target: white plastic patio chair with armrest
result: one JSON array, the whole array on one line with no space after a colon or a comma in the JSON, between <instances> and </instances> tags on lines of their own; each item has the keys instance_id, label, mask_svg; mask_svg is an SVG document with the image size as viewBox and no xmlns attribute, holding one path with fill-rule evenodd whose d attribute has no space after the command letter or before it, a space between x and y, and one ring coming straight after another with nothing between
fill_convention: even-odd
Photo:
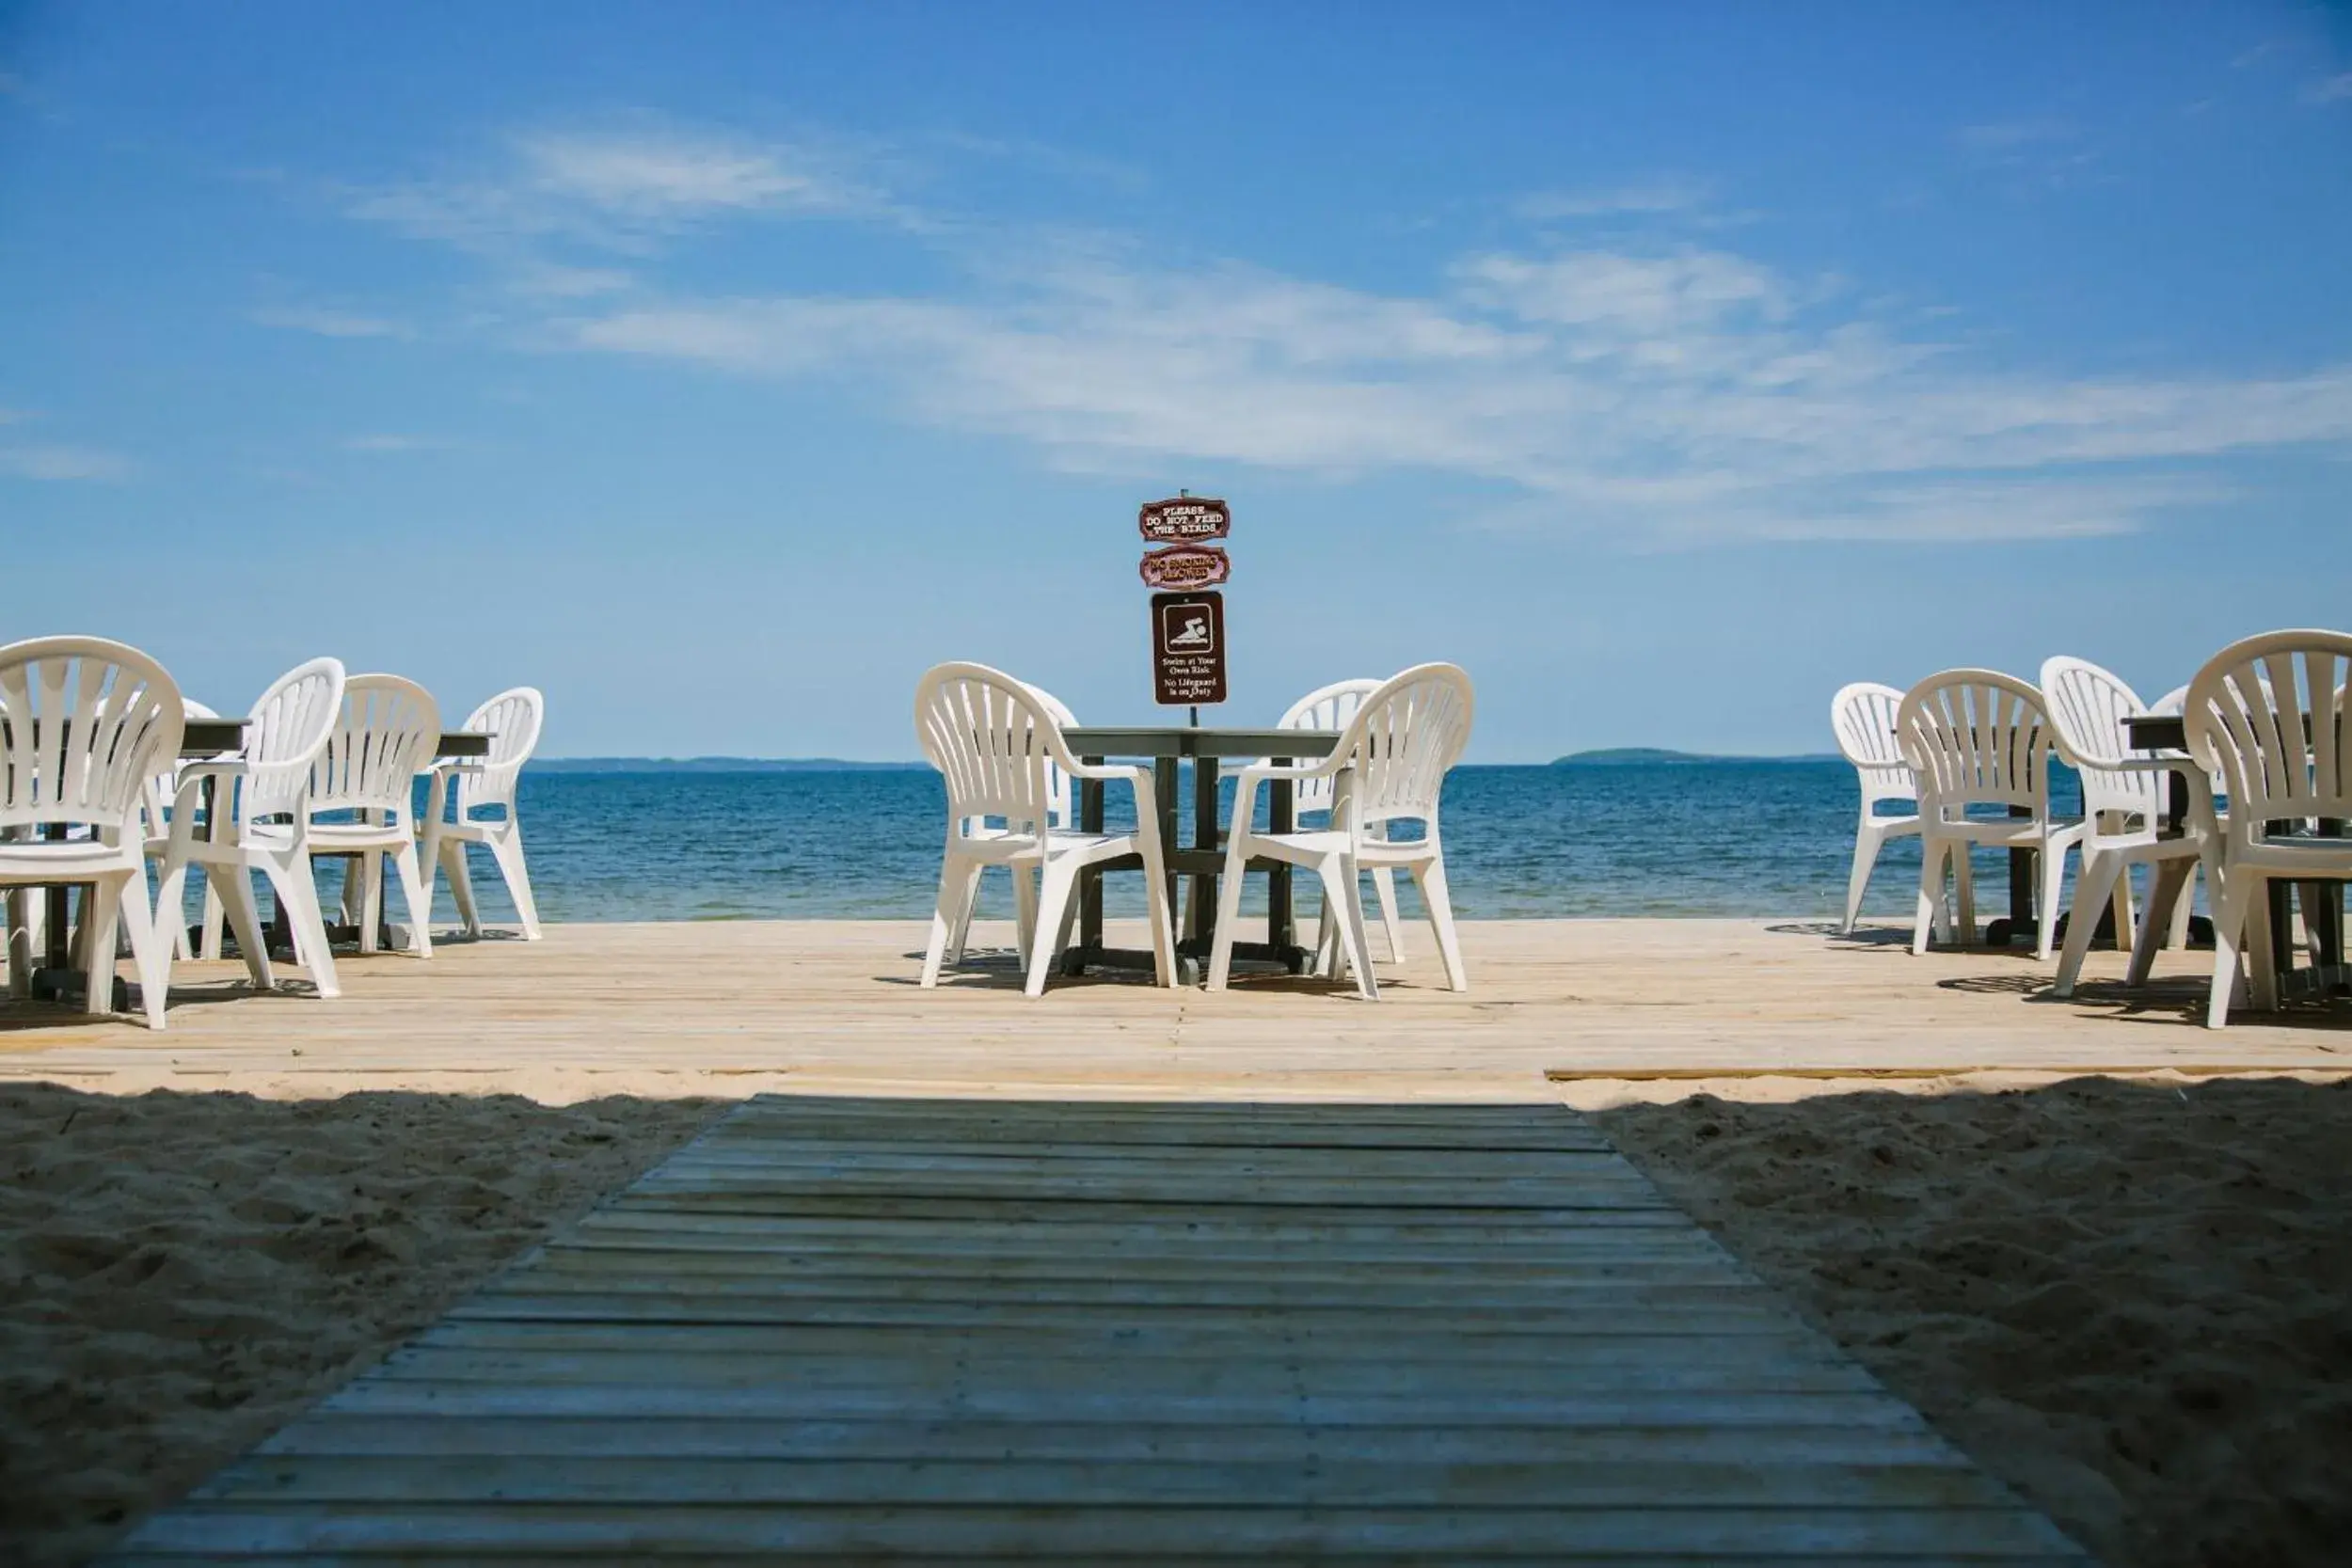
<instances>
[{"instance_id":1,"label":"white plastic patio chair with armrest","mask_svg":"<svg viewBox=\"0 0 2352 1568\"><path fill-rule=\"evenodd\" d=\"M1893 839L1920 832L1916 804L1919 792L1915 775L1901 755L1895 730L1902 691L1880 683L1859 682L1842 687L1832 699L1831 719L1839 752L1855 769L1862 798L1841 931L1850 934L1856 926L1868 881L1883 846ZM1939 900L1937 934L1948 939L1952 928L1948 906ZM1887 801L1909 803L1915 809L1909 813L1883 816L1876 808ZM1964 859L1959 864L1963 880L1970 870Z\"/></svg>"},{"instance_id":2,"label":"white plastic patio chair with armrest","mask_svg":"<svg viewBox=\"0 0 2352 1568\"><path fill-rule=\"evenodd\" d=\"M1474 692L1468 674L1453 664L1430 663L1404 671L1364 697L1328 756L1286 768L1256 763L1239 771L1207 987L1215 991L1228 986L1244 870L1250 860L1267 856L1313 869L1320 878L1341 963L1356 976L1359 996L1375 1000L1378 988L1369 958L1359 881L1361 870L1382 865L1410 870L1431 922L1451 990L1467 990L1467 977L1451 909L1439 832L1439 800L1443 781L1465 749L1474 716ZM1284 777L1295 784L1328 778L1335 785L1329 826L1278 833L1255 829L1252 816L1259 785ZM1411 840L1371 837L1366 827L1402 819L1422 821L1423 836Z\"/></svg>"},{"instance_id":3,"label":"white plastic patio chair with armrest","mask_svg":"<svg viewBox=\"0 0 2352 1568\"><path fill-rule=\"evenodd\" d=\"M2269 885L2272 881L2337 883L2352 879L2352 838L2319 836L2309 830L2317 823L2352 819L2352 703L2346 699L2352 678L2352 634L2313 629L2278 631L2243 640L2217 653L2191 680L2183 718L2191 754L2199 765L2218 770L2225 783L2230 810L2211 825L2219 848L2220 893L2214 914L2216 950L2206 1022L2211 1028L2225 1025L2244 948L2254 1006L2268 1010L2279 1004L2279 977L2269 960Z\"/></svg>"},{"instance_id":4,"label":"white plastic patio chair with armrest","mask_svg":"<svg viewBox=\"0 0 2352 1568\"><path fill-rule=\"evenodd\" d=\"M1311 691L1292 705L1276 726L1279 729L1343 731L1365 698L1385 684L1378 678L1362 677L1335 682ZM1372 876L1380 910L1391 960L1402 962L1406 955L1392 865L1373 867ZM1334 777L1300 780L1294 787L1294 817L1331 811L1334 798ZM1327 948L1335 931L1324 917L1318 919L1317 950ZM1374 840L1385 836L1386 823L1366 824L1367 837ZM1323 905L1323 916L1330 916L1330 905Z\"/></svg>"},{"instance_id":5,"label":"white plastic patio chair with armrest","mask_svg":"<svg viewBox=\"0 0 2352 1568\"><path fill-rule=\"evenodd\" d=\"M153 774L178 753L184 720L179 688L156 661L129 645L96 637L49 637L0 646L0 888L6 888L9 994L27 996L34 961L31 890L78 884L90 887L77 948L87 985L85 1009L91 1015L112 1011L118 930L128 936L148 1027L164 1029L172 955L148 904L142 819L145 794Z\"/></svg>"},{"instance_id":6,"label":"white plastic patio chair with armrest","mask_svg":"<svg viewBox=\"0 0 2352 1568\"><path fill-rule=\"evenodd\" d=\"M253 982L265 989L275 984L250 882L253 872L263 874L287 918L298 962L308 969L320 997L341 994L311 872L309 850L312 769L342 705L346 677L340 660L321 657L279 675L256 702L244 735L245 749L235 757L191 763L182 768L164 853L157 899L159 918L180 920L188 868L197 867L205 878L207 916L202 950L209 958L219 954L218 909L233 929ZM199 812L198 805L208 784L214 790L211 812Z\"/></svg>"},{"instance_id":7,"label":"white plastic patio chair with armrest","mask_svg":"<svg viewBox=\"0 0 2352 1568\"><path fill-rule=\"evenodd\" d=\"M2064 856L2084 835L2083 822L2052 816L2048 790L2049 760L2055 737L2038 689L2012 676L1982 669L1954 669L1930 676L1908 691L1897 710L1899 745L1918 782L1922 862L1915 918L1913 953L1926 952L1949 863L1980 847L2038 852L2037 958L2051 957ZM1956 879L1959 908L1955 935L1964 943L1976 938L1971 879ZM2002 807L2000 818L1970 817L1969 807Z\"/></svg>"},{"instance_id":8,"label":"white plastic patio chair with armrest","mask_svg":"<svg viewBox=\"0 0 2352 1568\"><path fill-rule=\"evenodd\" d=\"M2079 873L2053 994L2072 995L2104 905L2112 907L2118 948L2130 947L2129 983L2144 981L2177 905L2185 908L2187 885L2199 863L2211 859L2211 841L2195 811L2180 837L2160 837L2170 775L2199 773L2185 756L2169 760L2135 752L2123 720L2150 710L2121 677L2087 660L2061 655L2042 665L2041 687L2058 754L2080 776L2085 810ZM2133 919L2129 872L2133 864L2151 867L2149 891L2137 927Z\"/></svg>"},{"instance_id":9,"label":"white plastic patio chair with armrest","mask_svg":"<svg viewBox=\"0 0 2352 1568\"><path fill-rule=\"evenodd\" d=\"M309 852L313 859L328 856L356 858L358 874L347 883L363 955L378 951L386 862L389 862L401 883L409 916L406 947L412 958L431 958L429 892L421 872L412 800L415 778L432 768L441 731L437 705L421 685L394 674L352 675L345 683L342 705L312 771Z\"/></svg>"},{"instance_id":10,"label":"white plastic patio chair with armrest","mask_svg":"<svg viewBox=\"0 0 2352 1568\"><path fill-rule=\"evenodd\" d=\"M419 824L428 911L436 871L447 873L457 910L469 936L479 937L483 931L465 846L481 843L491 855L516 911L524 940L538 941L542 933L525 859L516 799L521 770L535 750L543 726L545 700L536 689L519 686L492 696L468 716L461 730L490 736L488 755L480 759L446 759L434 765L435 783L425 819ZM441 800L454 780L453 818L445 817Z\"/></svg>"},{"instance_id":11,"label":"white plastic patio chair with armrest","mask_svg":"<svg viewBox=\"0 0 2352 1568\"><path fill-rule=\"evenodd\" d=\"M1009 866L1016 910L1016 952L1023 966L1027 962L1036 907L1037 887L1031 870ZM1068 831L1075 827L1071 778L1050 756L1047 760L1050 827ZM1053 693L1033 683L1023 682L1062 730L1075 727L1079 722L1073 711ZM952 937L947 958L949 963L961 962L966 952L970 926L978 903L977 895L965 903L961 925ZM985 818L975 818L965 824L966 833L982 839L1001 831ZM1073 904L1066 911L1058 941L1066 947L1070 924L1076 911Z\"/></svg>"},{"instance_id":12,"label":"white plastic patio chair with armrest","mask_svg":"<svg viewBox=\"0 0 2352 1568\"><path fill-rule=\"evenodd\" d=\"M920 984L933 988L952 940L967 924L982 870L991 865L1009 865L1018 880L1035 870L1040 883L1025 960L1026 995L1040 996L1060 944L1044 934L1063 931L1078 873L1086 866L1135 855L1141 860L1157 983L1175 986L1177 974L1159 824L1151 769L1139 766L1086 766L1072 754L1054 715L1034 690L1012 676L982 665L955 661L936 666L920 678L914 704L914 726L926 755L942 776L947 794L947 827L940 885ZM1055 786L1049 766L1073 780L1127 781L1135 792L1137 827L1131 834L1089 833L1053 827ZM973 822L1000 818L1005 827L974 833Z\"/></svg>"}]
</instances>

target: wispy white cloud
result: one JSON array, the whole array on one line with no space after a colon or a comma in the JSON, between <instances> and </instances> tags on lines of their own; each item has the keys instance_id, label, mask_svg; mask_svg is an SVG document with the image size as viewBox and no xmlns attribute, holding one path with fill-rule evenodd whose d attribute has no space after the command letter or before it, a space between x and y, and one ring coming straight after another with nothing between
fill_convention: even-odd
<instances>
[{"instance_id":1,"label":"wispy white cloud","mask_svg":"<svg viewBox=\"0 0 2352 1568\"><path fill-rule=\"evenodd\" d=\"M2315 104L2324 104L2352 100L2352 71L2326 77L2312 83L2307 87L2303 96L2307 102Z\"/></svg>"},{"instance_id":2,"label":"wispy white cloud","mask_svg":"<svg viewBox=\"0 0 2352 1568\"><path fill-rule=\"evenodd\" d=\"M128 478L134 466L121 454L95 448L58 444L0 444L0 474L39 481L56 482L94 481L108 482Z\"/></svg>"},{"instance_id":3,"label":"wispy white cloud","mask_svg":"<svg viewBox=\"0 0 2352 1568\"><path fill-rule=\"evenodd\" d=\"M249 312L249 318L260 325L339 339L404 338L411 335L407 326L389 319L346 311L310 307L262 307Z\"/></svg>"},{"instance_id":4,"label":"wispy white cloud","mask_svg":"<svg viewBox=\"0 0 2352 1568\"><path fill-rule=\"evenodd\" d=\"M1180 459L1233 462L1340 475L1422 468L1517 486L1555 523L1614 529L1670 543L1705 537L1910 539L2078 536L2126 531L2164 508L2209 498L2209 479L2114 471L2286 444L2352 441L2352 367L2277 379L2101 380L1989 372L1953 344L1909 341L1818 290L1732 253L1680 250L1645 255L1613 251L1467 257L1429 297L1381 296L1234 267L1202 277L1088 263L1050 273L1031 291L984 302L901 297L671 298L560 323L560 338L582 349L695 363L738 373L846 380L911 420L1022 438L1071 467L1144 469Z\"/></svg>"},{"instance_id":5,"label":"wispy white cloud","mask_svg":"<svg viewBox=\"0 0 2352 1568\"><path fill-rule=\"evenodd\" d=\"M818 145L681 130L662 124L618 129L541 131L512 136L486 166L466 175L360 188L344 193L348 214L409 234L491 254L522 255L552 241L611 251L643 253L681 233L723 218L753 216L888 217L901 213L876 184L860 174L855 157Z\"/></svg>"},{"instance_id":6,"label":"wispy white cloud","mask_svg":"<svg viewBox=\"0 0 2352 1568\"><path fill-rule=\"evenodd\" d=\"M521 303L497 329L537 349L610 355L834 387L905 422L1019 440L1063 467L1140 473L1189 462L1241 464L1341 477L1422 469L1515 493L1514 516L1672 547L1702 540L2066 538L2122 532L2217 496L2206 464L2232 454L2303 444L2352 451L2352 365L2272 375L2083 376L1999 365L1835 277L1794 274L1738 250L1629 237L1685 221L1711 198L1701 185L1665 181L1527 199L1529 215L1624 215L1609 242L1491 247L1454 257L1421 290L1375 293L1230 262L1168 265L1130 237L934 223L882 192L863 165L771 140L660 128L514 137L481 179L376 190L353 200L355 215L479 252ZM697 293L668 282L667 252L705 226L813 215L881 217L882 232L917 234L962 277L933 292ZM2091 155L2069 122L2018 119L1964 128L1954 142L1971 159L2048 172ZM416 437L375 436L355 450L402 451Z\"/></svg>"}]
</instances>

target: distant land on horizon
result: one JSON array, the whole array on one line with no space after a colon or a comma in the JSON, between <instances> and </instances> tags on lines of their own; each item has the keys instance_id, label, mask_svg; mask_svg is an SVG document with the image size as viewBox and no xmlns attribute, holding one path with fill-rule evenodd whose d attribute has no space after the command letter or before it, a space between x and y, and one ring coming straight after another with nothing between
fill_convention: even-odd
<instances>
[{"instance_id":1,"label":"distant land on horizon","mask_svg":"<svg viewBox=\"0 0 2352 1568\"><path fill-rule=\"evenodd\" d=\"M535 771L564 772L686 772L713 773L876 771L925 768L930 765L918 761L870 762L821 757L808 758L755 758L722 756L670 758L614 756L588 756L533 759L527 767Z\"/></svg>"},{"instance_id":2,"label":"distant land on horizon","mask_svg":"<svg viewBox=\"0 0 2352 1568\"><path fill-rule=\"evenodd\" d=\"M1615 748L1581 751L1556 758L1550 767L1632 767L1742 764L1819 763L1843 760L1836 753L1808 753L1766 756L1697 753L1657 748Z\"/></svg>"}]
</instances>

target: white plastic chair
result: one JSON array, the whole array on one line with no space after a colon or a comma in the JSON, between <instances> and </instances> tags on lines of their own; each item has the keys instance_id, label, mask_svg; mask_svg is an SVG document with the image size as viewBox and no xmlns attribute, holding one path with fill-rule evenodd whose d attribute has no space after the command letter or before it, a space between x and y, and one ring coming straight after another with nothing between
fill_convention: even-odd
<instances>
[{"instance_id":1,"label":"white plastic chair","mask_svg":"<svg viewBox=\"0 0 2352 1568\"><path fill-rule=\"evenodd\" d=\"M1897 716L1903 693L1891 686L1864 682L1844 686L1834 695L1830 718L1840 753L1855 768L1862 798L1841 932L1851 933L1856 924L1870 876L1884 844L1893 839L1920 832L1918 814L1879 815L1876 808L1883 801L1916 802L1919 792L1916 778L1901 755L1896 734ZM1947 937L1950 931L1939 899L1939 931ZM1960 863L1963 879L1969 874L1965 858Z\"/></svg>"},{"instance_id":2,"label":"white plastic chair","mask_svg":"<svg viewBox=\"0 0 2352 1568\"><path fill-rule=\"evenodd\" d=\"M1285 730L1343 731L1366 697L1385 684L1377 678L1356 678L1328 684L1297 700L1283 715L1277 727ZM1391 962L1405 959L1403 927L1396 897L1393 866L1375 867L1372 872ZM1336 788L1332 778L1302 780L1294 786L1294 818L1311 813L1330 812ZM1318 948L1326 946L1330 905L1324 905L1325 919L1318 922ZM1385 824L1367 824L1367 836L1377 839L1385 834Z\"/></svg>"},{"instance_id":3,"label":"white plastic chair","mask_svg":"<svg viewBox=\"0 0 2352 1568\"><path fill-rule=\"evenodd\" d=\"M2252 1004L2266 1010L2278 1005L2278 979L2269 960L2268 883L2275 880L2329 882L2352 878L2352 839L2272 833L2274 824L2352 818L2352 708L2345 692L2352 673L2352 634L2321 630L2285 630L2245 639L2218 652L2190 681L2183 722L2196 762L2218 770L2226 783L2229 813L2210 825L2219 847L2220 894L2214 915L2216 947L2207 1026L2223 1027L2236 981L2241 946L2250 959Z\"/></svg>"},{"instance_id":4,"label":"white plastic chair","mask_svg":"<svg viewBox=\"0 0 2352 1568\"><path fill-rule=\"evenodd\" d=\"M2123 719L2149 711L2127 683L2100 666L2071 657L2055 657L2042 664L2041 686L2059 756L2080 774L2085 808L2080 866L2054 993L2061 998L2072 994L2104 904L2112 904L2119 946L2130 944L2129 984L2144 983L2162 935L2171 929L2174 909L2185 910L2187 885L2199 863L2212 859L2211 838L2194 811L2180 838L2159 838L2156 828L2165 809L2169 774L2191 771L2186 756L2170 759L2135 752ZM2151 866L2149 895L2137 928L2133 921L2129 869L2137 863Z\"/></svg>"},{"instance_id":5,"label":"white plastic chair","mask_svg":"<svg viewBox=\"0 0 2352 1568\"><path fill-rule=\"evenodd\" d=\"M1919 784L1922 862L1913 943L1914 954L1925 953L1940 903L1948 862L1968 856L1976 847L2039 851L2038 958L2050 958L2065 853L2082 839L2083 822L2051 816L2048 798L2048 765L2054 736L2038 689L2024 681L1987 669L1956 669L1931 675L1905 694L1897 713L1899 746ZM1971 879L1957 878L1959 940L1972 943L1976 936ZM2026 815L1975 819L1965 814L1971 805L2023 809Z\"/></svg>"},{"instance_id":6,"label":"white plastic chair","mask_svg":"<svg viewBox=\"0 0 2352 1568\"><path fill-rule=\"evenodd\" d=\"M156 930L147 897L141 809L150 779L180 750L183 722L183 701L172 678L149 656L119 642L87 637L55 637L18 641L0 652L0 887L6 887L10 994L27 996L34 963L29 889L66 883L91 887L78 945L89 1015L111 1012L118 931L129 936L147 1026L163 1030L171 963L171 947ZM38 832L84 829L80 838L34 838Z\"/></svg>"},{"instance_id":7,"label":"white plastic chair","mask_svg":"<svg viewBox=\"0 0 2352 1568\"><path fill-rule=\"evenodd\" d=\"M535 688L518 687L501 692L474 709L461 727L466 732L491 736L489 754L480 762L448 759L437 765L427 817L421 825L427 909L436 870L448 874L454 901L469 935L478 937L483 933L464 846L476 842L487 847L508 890L527 942L539 940L542 932L527 871L516 798L522 768L534 751L543 726L544 698ZM443 801L451 778L455 780L454 820L444 820ZM496 810L501 815L485 817L475 814Z\"/></svg>"},{"instance_id":8,"label":"white plastic chair","mask_svg":"<svg viewBox=\"0 0 2352 1568\"><path fill-rule=\"evenodd\" d=\"M1249 860L1266 856L1314 869L1320 879L1339 959L1355 974L1359 996L1375 1000L1378 989L1369 959L1359 881L1362 869L1382 866L1410 870L1431 921L1451 990L1468 990L1449 897L1439 834L1438 807L1444 777L1463 753L1474 717L1474 693L1468 674L1455 665L1431 662L1403 672L1364 696L1329 756L1288 767L1254 763L1239 771L1208 982L1212 991L1227 988L1244 874ZM1276 778L1334 783L1329 827L1274 834L1252 826L1257 789ZM1410 841L1371 836L1369 826L1413 818L1425 824L1423 837Z\"/></svg>"},{"instance_id":9,"label":"white plastic chair","mask_svg":"<svg viewBox=\"0 0 2352 1568\"><path fill-rule=\"evenodd\" d=\"M378 950L385 863L389 860L398 876L408 909L407 949L414 958L431 958L429 892L421 869L412 802L414 779L433 767L441 730L437 703L419 684L392 674L352 675L345 684L342 707L313 769L310 805L310 855L356 858L358 870L345 895L357 917L360 952L371 955ZM329 813L355 812L357 819L319 820Z\"/></svg>"},{"instance_id":10,"label":"white plastic chair","mask_svg":"<svg viewBox=\"0 0 2352 1568\"><path fill-rule=\"evenodd\" d=\"M321 998L341 994L310 863L312 769L342 707L346 681L343 666L331 657L312 659L278 677L254 704L239 756L190 763L181 769L165 847L157 902L160 918L180 920L188 868L199 868L207 886L203 956L219 957L218 914L226 914L254 983L265 989L274 983L250 882L253 872L263 873L287 917L298 962L308 968ZM213 811L200 814L197 805L208 782L214 788Z\"/></svg>"},{"instance_id":11,"label":"white plastic chair","mask_svg":"<svg viewBox=\"0 0 2352 1568\"><path fill-rule=\"evenodd\" d=\"M940 888L921 977L923 987L934 987L949 945L967 926L981 873L988 865L1010 866L1019 887L1034 870L1040 884L1025 951L1026 995L1041 995L1059 944L1044 934L1063 931L1078 872L1089 865L1136 854L1141 859L1158 984L1173 987L1177 977L1159 824L1151 770L1138 766L1085 766L1071 753L1054 713L1029 686L985 665L958 662L935 666L919 681L914 706L915 730L927 756L942 775L949 800ZM1127 781L1135 790L1137 828L1132 834L1092 834L1053 827L1055 768L1071 780ZM975 832L972 824L999 818L1004 826Z\"/></svg>"},{"instance_id":12,"label":"white plastic chair","mask_svg":"<svg viewBox=\"0 0 2352 1568\"><path fill-rule=\"evenodd\" d=\"M1016 951L1022 964L1026 965L1035 916L1037 887L1030 870L1008 865L1014 890L1016 911ZM1046 763L1050 827L1059 830L1076 829L1071 777L1049 756ZM1074 712L1057 696L1033 683L1022 682L1063 730L1078 726ZM950 941L947 962L961 962L967 947L970 926L978 903L977 895L965 902L961 923ZM984 838L1003 832L984 818L975 818L965 823L964 832L974 838ZM1065 946L1071 919L1075 912L1074 906L1065 912L1060 936Z\"/></svg>"}]
</instances>

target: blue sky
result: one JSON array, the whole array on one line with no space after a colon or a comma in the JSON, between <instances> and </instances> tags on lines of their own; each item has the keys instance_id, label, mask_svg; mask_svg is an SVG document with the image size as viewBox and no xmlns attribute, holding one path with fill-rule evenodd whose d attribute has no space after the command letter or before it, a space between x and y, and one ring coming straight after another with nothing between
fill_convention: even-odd
<instances>
[{"instance_id":1,"label":"blue sky","mask_svg":"<svg viewBox=\"0 0 2352 1568\"><path fill-rule=\"evenodd\" d=\"M421 678L453 714L518 680L549 693L549 753L912 755L912 684L937 658L976 657L1052 687L1089 719L1151 715L1136 505L1184 487L1232 502L1232 721L1263 721L1324 680L1452 657L1481 689L1474 761L1532 761L1589 745L1822 751L1834 688L1978 662L2030 675L2051 652L2099 658L2155 694L2229 638L2275 626L2352 622L2352 23L2300 6L71 6L0 2L0 637L95 629L147 646L215 707L238 708L278 670L318 652Z\"/></svg>"}]
</instances>

